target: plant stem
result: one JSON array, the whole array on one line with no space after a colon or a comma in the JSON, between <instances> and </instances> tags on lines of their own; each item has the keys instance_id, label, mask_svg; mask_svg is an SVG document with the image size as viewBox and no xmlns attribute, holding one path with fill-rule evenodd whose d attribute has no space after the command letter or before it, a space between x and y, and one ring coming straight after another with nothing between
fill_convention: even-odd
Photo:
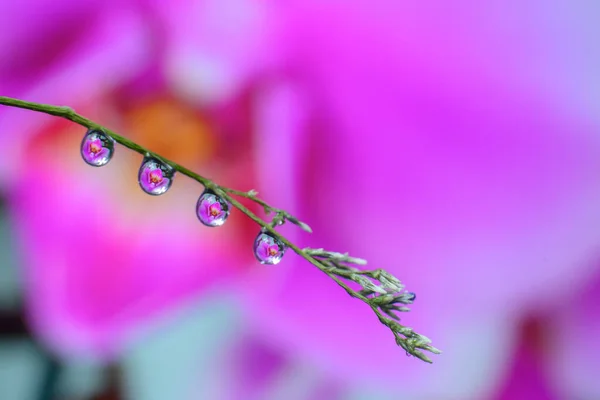
<instances>
[{"instance_id":1,"label":"plant stem","mask_svg":"<svg viewBox=\"0 0 600 400\"><path fill-rule=\"evenodd\" d=\"M48 114L66 119L89 129L96 129L102 131L120 144L144 156L148 155L163 161L180 173L189 177L200 183L205 187L212 190L279 240L301 257L329 276L351 296L368 304L377 316L380 322L392 330L398 345L402 347L407 353L415 356L424 361L431 363L430 359L418 349L426 350L439 355L439 350L429 345L428 339L401 325L395 320L385 317L373 300L349 287L342 279L346 279L359 283L365 281L357 279L357 275L366 275L377 281L379 274L382 270L368 271L362 271L344 266L340 262L363 265L367 262L340 253L323 251L323 249L301 249L283 236L274 229L275 224L263 220L234 198L234 196L247 198L263 207L266 213L274 212L276 220L282 222L288 221L297 225L306 231L311 232L310 227L285 211L272 207L264 201L258 198L256 191L245 192L221 186L209 179L175 162L165 158L97 123L77 113L70 107L41 104L0 96L0 104L4 105Z\"/></svg>"}]
</instances>

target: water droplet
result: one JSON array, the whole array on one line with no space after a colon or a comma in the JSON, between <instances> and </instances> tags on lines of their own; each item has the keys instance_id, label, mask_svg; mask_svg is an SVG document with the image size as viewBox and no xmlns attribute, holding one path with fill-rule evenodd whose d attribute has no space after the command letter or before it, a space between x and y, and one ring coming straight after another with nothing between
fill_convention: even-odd
<instances>
[{"instance_id":1,"label":"water droplet","mask_svg":"<svg viewBox=\"0 0 600 400\"><path fill-rule=\"evenodd\" d=\"M213 191L206 189L199 198L196 207L196 213L199 220L205 225L211 227L216 227L224 224L230 213L230 204L221 197L216 195Z\"/></svg>"},{"instance_id":2,"label":"water droplet","mask_svg":"<svg viewBox=\"0 0 600 400\"><path fill-rule=\"evenodd\" d=\"M86 133L81 144L81 154L84 161L89 165L97 167L106 165L111 159L114 153L114 140L103 132L99 130L89 129Z\"/></svg>"},{"instance_id":3,"label":"water droplet","mask_svg":"<svg viewBox=\"0 0 600 400\"><path fill-rule=\"evenodd\" d=\"M267 264L274 265L280 262L285 252L286 248L284 244L278 239L266 232L260 232L254 243L254 253L256 257L261 264Z\"/></svg>"},{"instance_id":4,"label":"water droplet","mask_svg":"<svg viewBox=\"0 0 600 400\"><path fill-rule=\"evenodd\" d=\"M151 195L157 196L163 194L171 187L175 172L173 168L167 164L153 157L145 157L140 168L138 176L138 181L143 191Z\"/></svg>"}]
</instances>

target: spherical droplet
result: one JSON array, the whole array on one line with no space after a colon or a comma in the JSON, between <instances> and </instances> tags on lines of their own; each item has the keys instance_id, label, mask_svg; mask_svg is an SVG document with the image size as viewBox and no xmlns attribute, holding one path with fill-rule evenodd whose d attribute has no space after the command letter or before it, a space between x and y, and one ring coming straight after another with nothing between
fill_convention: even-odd
<instances>
[{"instance_id":1,"label":"spherical droplet","mask_svg":"<svg viewBox=\"0 0 600 400\"><path fill-rule=\"evenodd\" d=\"M199 220L205 225L211 227L216 227L224 224L230 213L230 204L222 198L207 188L199 198L196 207L196 213Z\"/></svg>"},{"instance_id":2,"label":"spherical droplet","mask_svg":"<svg viewBox=\"0 0 600 400\"><path fill-rule=\"evenodd\" d=\"M274 265L280 262L285 252L286 248L284 244L280 240L265 232L260 232L254 243L254 253L258 261L262 264L267 264Z\"/></svg>"},{"instance_id":3,"label":"spherical droplet","mask_svg":"<svg viewBox=\"0 0 600 400\"><path fill-rule=\"evenodd\" d=\"M151 195L157 196L163 194L171 187L175 172L173 168L167 164L155 158L149 157L145 157L140 168L138 176L138 181L143 191Z\"/></svg>"},{"instance_id":4,"label":"spherical droplet","mask_svg":"<svg viewBox=\"0 0 600 400\"><path fill-rule=\"evenodd\" d=\"M89 165L97 167L106 165L111 159L114 153L114 146L115 144L113 139L100 130L91 129L86 132L81 144L81 154L84 161Z\"/></svg>"}]
</instances>

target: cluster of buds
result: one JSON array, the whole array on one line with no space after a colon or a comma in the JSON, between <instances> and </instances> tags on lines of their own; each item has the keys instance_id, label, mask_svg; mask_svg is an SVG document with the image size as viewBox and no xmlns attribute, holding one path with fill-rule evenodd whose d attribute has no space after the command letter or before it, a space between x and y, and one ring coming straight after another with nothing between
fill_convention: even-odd
<instances>
[{"instance_id":1,"label":"cluster of buds","mask_svg":"<svg viewBox=\"0 0 600 400\"><path fill-rule=\"evenodd\" d=\"M441 354L440 350L430 345L431 340L423 335L416 333L412 329L399 324L400 317L398 313L411 311L407 306L413 303L416 299L416 293L406 291L401 281L383 269L369 270L364 270L353 267L352 265L364 266L368 263L363 259L352 257L345 253L332 252L321 249L304 248L304 252L317 260L323 266L322 270L330 276L341 286L345 289L348 294L365 302L372 308L382 324L388 327L394 335L397 345L403 348L407 355L412 355L426 362L432 362L421 350L425 350L435 354ZM352 282L360 287L357 291L344 282Z\"/></svg>"}]
</instances>

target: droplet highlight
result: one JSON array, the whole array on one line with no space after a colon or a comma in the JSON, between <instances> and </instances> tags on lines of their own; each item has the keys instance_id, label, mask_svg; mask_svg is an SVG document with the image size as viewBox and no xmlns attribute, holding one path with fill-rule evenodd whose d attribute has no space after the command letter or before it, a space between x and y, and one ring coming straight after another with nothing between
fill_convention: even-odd
<instances>
[{"instance_id":1,"label":"droplet highlight","mask_svg":"<svg viewBox=\"0 0 600 400\"><path fill-rule=\"evenodd\" d=\"M113 139L100 130L91 129L86 132L81 144L81 155L84 161L89 165L96 167L104 166L111 160L114 153L115 143Z\"/></svg>"},{"instance_id":2,"label":"droplet highlight","mask_svg":"<svg viewBox=\"0 0 600 400\"><path fill-rule=\"evenodd\" d=\"M201 223L205 225L205 226L214 227L220 226L224 224L230 213L230 204L212 191L207 188L198 199L196 207L196 214Z\"/></svg>"},{"instance_id":3,"label":"droplet highlight","mask_svg":"<svg viewBox=\"0 0 600 400\"><path fill-rule=\"evenodd\" d=\"M286 250L286 246L278 239L266 232L260 232L254 243L254 254L258 261L262 264L276 265L280 262Z\"/></svg>"},{"instance_id":4,"label":"droplet highlight","mask_svg":"<svg viewBox=\"0 0 600 400\"><path fill-rule=\"evenodd\" d=\"M175 170L167 164L153 157L145 157L139 170L138 181L142 190L148 194L156 196L164 194L171 186L175 174Z\"/></svg>"}]
</instances>

